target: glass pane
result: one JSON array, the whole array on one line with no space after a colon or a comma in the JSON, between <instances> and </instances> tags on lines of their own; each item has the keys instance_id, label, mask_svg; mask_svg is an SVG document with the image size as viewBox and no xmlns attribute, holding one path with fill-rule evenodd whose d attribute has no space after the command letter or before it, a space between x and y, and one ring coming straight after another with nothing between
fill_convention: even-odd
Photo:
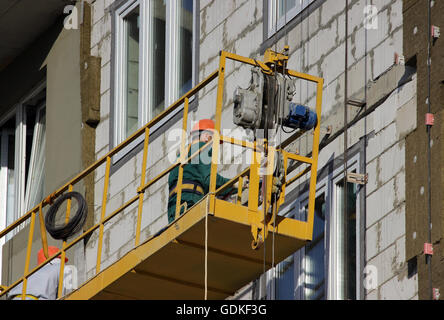
<instances>
[{"instance_id":1,"label":"glass pane","mask_svg":"<svg viewBox=\"0 0 444 320\"><path fill-rule=\"evenodd\" d=\"M295 281L294 280L294 256L292 255L276 266L276 299L281 300L293 300L294 298Z\"/></svg>"},{"instance_id":2,"label":"glass pane","mask_svg":"<svg viewBox=\"0 0 444 320\"><path fill-rule=\"evenodd\" d=\"M138 105L139 83L139 15L139 6L125 17L127 51L126 62L127 67L126 71L127 75L126 84L127 84L126 93L126 135L127 137L137 130L138 126Z\"/></svg>"},{"instance_id":3,"label":"glass pane","mask_svg":"<svg viewBox=\"0 0 444 320\"><path fill-rule=\"evenodd\" d=\"M305 253L305 282L304 280L305 288L305 300L316 300L325 299L325 246L324 242L325 228L325 196L323 194L315 200L315 210L313 232L313 239L311 243L306 246Z\"/></svg>"},{"instance_id":4,"label":"glass pane","mask_svg":"<svg viewBox=\"0 0 444 320\"><path fill-rule=\"evenodd\" d=\"M23 110L25 110L26 124L26 146L25 169L25 184L26 186L27 182L29 172L31 156L33 138L34 136L34 131L36 120L36 108L34 107L27 107Z\"/></svg>"},{"instance_id":5,"label":"glass pane","mask_svg":"<svg viewBox=\"0 0 444 320\"><path fill-rule=\"evenodd\" d=\"M278 19L284 17L285 13L289 12L292 9L296 6L296 1L300 2L302 0L279 0L278 7Z\"/></svg>"},{"instance_id":6,"label":"glass pane","mask_svg":"<svg viewBox=\"0 0 444 320\"><path fill-rule=\"evenodd\" d=\"M44 108L40 110L37 124L34 128L34 139L32 148L35 152L29 156L31 160L29 172L30 172L30 176L28 177L29 183L26 184L27 187L25 200L26 211L30 210L42 200L44 196L44 166L45 162L46 126L46 121L45 110Z\"/></svg>"},{"instance_id":7,"label":"glass pane","mask_svg":"<svg viewBox=\"0 0 444 320\"><path fill-rule=\"evenodd\" d=\"M1 140L2 143L0 151L0 160L1 170L7 171L1 173L6 175L6 185L2 186L6 188L6 193L0 197L6 196L6 225L10 225L15 219L14 211L15 209L15 205L14 201L15 197L15 132L16 122L15 117L13 117L9 120L0 128ZM10 238L11 234L6 238Z\"/></svg>"},{"instance_id":8,"label":"glass pane","mask_svg":"<svg viewBox=\"0 0 444 320\"><path fill-rule=\"evenodd\" d=\"M178 98L187 92L192 88L192 71L193 63L192 65L193 45L193 0L182 0L181 4L179 28L179 51L177 56L179 57L178 65L179 75L178 73L179 96Z\"/></svg>"},{"instance_id":9,"label":"glass pane","mask_svg":"<svg viewBox=\"0 0 444 320\"><path fill-rule=\"evenodd\" d=\"M325 251L323 237L319 241L306 252L305 261L305 300L321 300L325 299L325 294L324 259Z\"/></svg>"},{"instance_id":10,"label":"glass pane","mask_svg":"<svg viewBox=\"0 0 444 320\"><path fill-rule=\"evenodd\" d=\"M150 48L152 48L151 57L152 64L150 66L152 79L151 84L151 91L149 95L151 102L152 109L151 116L153 118L159 114L165 109L165 68L166 18L166 4L164 0L151 0L150 2L152 15L150 19L152 34L148 35L151 42Z\"/></svg>"},{"instance_id":11,"label":"glass pane","mask_svg":"<svg viewBox=\"0 0 444 320\"><path fill-rule=\"evenodd\" d=\"M15 206L14 202L15 196L15 154L14 150L15 150L15 134L8 134L8 154L7 171L8 169L7 178L7 226L14 222L15 214L14 216Z\"/></svg>"},{"instance_id":12,"label":"glass pane","mask_svg":"<svg viewBox=\"0 0 444 320\"><path fill-rule=\"evenodd\" d=\"M347 236L346 251L347 253L345 265L347 266L346 272L348 281L347 282L347 299L356 299L356 191L357 184L347 183L347 205L346 220Z\"/></svg>"},{"instance_id":13,"label":"glass pane","mask_svg":"<svg viewBox=\"0 0 444 320\"><path fill-rule=\"evenodd\" d=\"M334 236L338 237L338 244L339 262L338 269L339 280L338 285L340 286L339 291L341 293L339 298L352 300L356 299L356 200L357 192L356 185L351 183L347 183L347 209L344 213L344 184L342 180L337 186L337 200L338 204L337 209L338 216L337 227L338 234Z\"/></svg>"}]
</instances>

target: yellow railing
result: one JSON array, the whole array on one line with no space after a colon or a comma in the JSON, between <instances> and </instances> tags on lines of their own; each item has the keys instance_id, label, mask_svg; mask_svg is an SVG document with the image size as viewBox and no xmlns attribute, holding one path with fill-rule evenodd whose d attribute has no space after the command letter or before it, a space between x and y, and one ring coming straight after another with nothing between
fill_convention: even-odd
<instances>
[{"instance_id":1,"label":"yellow railing","mask_svg":"<svg viewBox=\"0 0 444 320\"><path fill-rule=\"evenodd\" d=\"M183 170L184 165L199 154L207 147L212 146L211 176L209 192L210 202L209 213L214 212L215 197L220 193L238 182L238 188L237 199L242 196L242 181L247 175L249 179L248 209L252 212L258 212L260 156L263 149L255 142L248 142L220 135L223 98L226 67L226 59L261 67L264 73L273 74L273 70L265 63L226 52L221 51L219 68L178 100L162 113L138 130L127 139L46 198L34 208L28 212L0 233L0 239L8 234L23 223L30 220L30 225L24 271L23 276L9 286L0 286L0 297L4 296L14 287L23 282L22 299L25 299L27 281L31 275L58 256L61 258L58 297L62 297L63 279L66 252L76 244L99 229L96 266L96 275L101 271L101 260L104 229L104 225L117 215L133 204L138 202L136 231L134 247L140 246L140 239L143 203L146 190L165 176L175 168L179 167L176 213L176 219L179 215L182 190ZM48 256L48 248L46 232L43 217L43 209L51 204L54 199L66 192L72 191L75 185L102 165L105 165L104 185L102 199L100 221L82 234L68 243L64 241L61 249L56 255ZM140 185L136 192L137 194L119 208L108 214L106 209L112 157L144 134L143 158L141 170ZM178 161L149 181L146 181L146 177L150 132L153 127L183 105L184 106L180 155ZM215 115L216 134L212 141L187 158L186 153L187 127L190 99L216 78L218 78L217 97ZM217 167L221 141L253 150L253 160L251 165L225 185L216 190ZM289 159L300 161L310 166L304 171L311 172L307 227L312 232L313 220L320 125L318 120L313 137L313 149L311 158L305 157L290 153L283 149L303 132L298 132L289 138L277 148L266 145L270 154L280 151L283 156L285 169L285 179L287 175L287 164ZM46 261L33 269L29 270L31 252L36 218L38 214L43 249L46 257ZM319 120L321 116L321 107L323 79L285 69L286 75L317 83L317 103L316 110ZM282 195L277 204L281 205L284 201L285 187L292 183L304 173L303 172L290 180L284 182ZM260 230L252 230L253 237L262 232L262 239L266 239L268 227ZM263 220L259 219L256 224L265 223L265 213L269 211L268 202L263 205ZM267 177L267 199L271 194L271 177ZM67 200L66 220L68 222L71 208L71 200ZM266 223L270 223L276 218L276 209L272 218Z\"/></svg>"}]
</instances>

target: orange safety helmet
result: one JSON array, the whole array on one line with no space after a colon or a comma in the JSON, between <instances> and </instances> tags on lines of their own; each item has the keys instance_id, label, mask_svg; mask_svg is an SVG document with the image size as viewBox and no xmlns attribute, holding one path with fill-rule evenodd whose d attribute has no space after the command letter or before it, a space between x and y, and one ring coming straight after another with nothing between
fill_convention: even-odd
<instances>
[{"instance_id":1,"label":"orange safety helmet","mask_svg":"<svg viewBox=\"0 0 444 320\"><path fill-rule=\"evenodd\" d=\"M192 127L191 133L199 131L209 131L213 132L214 135L215 131L215 123L213 120L209 119L203 119L199 121ZM223 142L221 139L220 144L223 144Z\"/></svg>"},{"instance_id":2,"label":"orange safety helmet","mask_svg":"<svg viewBox=\"0 0 444 320\"><path fill-rule=\"evenodd\" d=\"M202 119L195 124L191 132L200 131L210 131L214 132L215 130L215 123L213 120L209 119Z\"/></svg>"},{"instance_id":3,"label":"orange safety helmet","mask_svg":"<svg viewBox=\"0 0 444 320\"><path fill-rule=\"evenodd\" d=\"M45 255L44 254L43 248L38 251L37 260L38 258L38 265L42 264L46 259ZM52 246L48 246L48 253L49 257L53 256L55 254L60 251L59 248ZM65 262L69 261L68 260L65 256ZM60 255L59 258L61 257Z\"/></svg>"}]
</instances>

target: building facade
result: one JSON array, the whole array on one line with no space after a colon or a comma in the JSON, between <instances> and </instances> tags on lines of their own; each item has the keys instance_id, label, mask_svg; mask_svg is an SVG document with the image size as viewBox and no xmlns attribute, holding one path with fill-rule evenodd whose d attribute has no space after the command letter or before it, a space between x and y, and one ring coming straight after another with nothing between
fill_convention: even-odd
<instances>
[{"instance_id":1,"label":"building facade","mask_svg":"<svg viewBox=\"0 0 444 320\"><path fill-rule=\"evenodd\" d=\"M375 0L170 0L91 0L76 2L53 1L57 5L40 8L51 15L52 27L40 25L32 39L22 45L23 49L1 57L0 82L4 82L0 115L1 140L0 203L1 230L6 227L60 186L96 160L100 159L217 69L221 50L260 60L268 47L280 53L289 45L288 68L324 78L320 147L313 241L239 291L232 299L342 300L429 299L431 293L423 248L427 241L427 212L431 212L433 227L431 242L436 245L432 263L432 288L439 288L442 281L439 243L443 233L441 225L441 189L440 158L442 80L439 76L441 39L437 38L431 45L432 73L427 72L428 44L427 1ZM111 158L106 211L113 212L133 197L132 191L139 187L143 156L143 139L137 139ZM150 132L147 178L153 178L174 163L179 149L183 115L181 111L158 123ZM132 205L104 228L102 268L108 268L133 248L137 221L137 205ZM143 206L141 241L148 239L167 225L168 184L166 176L147 188ZM229 62L227 66L222 118L223 135L246 138L250 134L233 123L233 94L237 87L247 87L251 77L250 68ZM11 283L21 276L11 265L23 263L27 235L25 227L2 240L2 284ZM79 285L95 276L99 235L95 232L67 253L78 272ZM101 221L105 168L101 167L77 188L87 199L89 212L84 231ZM188 129L199 119L214 118L217 85L207 88L190 102ZM301 220L307 208L309 174L299 185L292 186L280 214ZM231 178L246 166L244 153L224 145L219 173ZM300 80L294 100L313 108L315 104L315 88ZM429 141L424 120L428 96L436 121ZM442 20L443 3L433 0L431 22L438 27ZM301 154L309 154L312 147L305 136L291 144ZM23 11L13 5L3 10L5 17L24 15ZM427 180L427 144L431 151L431 184ZM353 181L348 174L356 174L366 182ZM279 138L284 139L290 135L281 131ZM426 202L431 189L431 206ZM31 17L38 11L28 10ZM19 75L27 74L25 82ZM10 49L16 44L10 39ZM429 77L431 90L426 87Z\"/></svg>"}]
</instances>

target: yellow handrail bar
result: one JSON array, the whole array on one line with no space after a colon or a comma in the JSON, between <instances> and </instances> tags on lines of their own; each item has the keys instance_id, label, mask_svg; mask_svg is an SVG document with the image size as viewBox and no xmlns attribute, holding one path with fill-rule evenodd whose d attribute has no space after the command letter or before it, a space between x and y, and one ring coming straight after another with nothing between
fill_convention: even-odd
<instances>
[{"instance_id":1,"label":"yellow handrail bar","mask_svg":"<svg viewBox=\"0 0 444 320\"><path fill-rule=\"evenodd\" d=\"M1 286L5 289L0 292L0 298L21 282L23 282L22 300L25 296L27 280L34 273L58 256L62 257L58 290L58 297L62 297L64 267L66 252L77 243L99 229L96 266L96 275L101 271L102 249L104 226L107 222L133 204L138 201L135 247L140 246L140 237L144 194L147 189L164 177L175 168L179 166L176 218L180 215L181 187L183 176L183 166L201 153L205 148L212 147L212 154L209 201L210 206L209 213L214 212L215 197L221 192L239 182L237 197L240 198L242 194L242 184L244 177L249 176L251 189L248 207L250 212L258 212L259 175L258 171L260 167L261 147L255 142L250 142L220 135L221 128L226 59L261 67L264 73L269 73L273 72L265 63L252 59L221 51L219 69L211 74L152 120L135 132L129 137L73 178L4 230L0 232L0 239L29 219L31 219L26 256L24 275L9 287ZM72 191L75 184L104 164L106 166L104 178L100 221L76 238L69 242L63 241L62 249L55 255L48 257L47 237L43 219L43 208L51 204L53 199L68 191ZM145 134L143 151L142 170L137 194L117 209L108 215L106 214L112 157L143 134ZM146 181L147 160L151 129L183 105L183 114L182 133L179 159L172 165L150 180ZM216 78L218 78L217 96L215 116L215 137L193 154L187 157L185 146L190 99ZM251 165L220 188L216 188L216 180L221 141L253 150ZM315 188L320 124L318 123L315 129L312 157L305 157L287 152L282 149L290 143L283 142L278 150L265 144L269 152L280 152L284 154L284 161L286 165L289 159L308 163L311 171L309 211L307 228L312 228L314 205L314 192L312 186L313 181ZM40 228L44 253L47 258L44 263L29 271L30 259L36 214L39 215ZM321 113L323 79L285 69L285 72L289 75L318 83L318 88L316 111L320 120ZM72 200L68 200L65 221L69 220ZM284 183L284 191L286 185L294 182L301 174ZM265 203L263 210L265 215L268 203ZM283 203L283 196L278 203L277 207ZM298 136L305 133L301 131L292 137ZM257 232L252 225L252 233ZM271 190L271 186L267 186L267 190ZM275 217L277 209L273 211Z\"/></svg>"}]
</instances>

